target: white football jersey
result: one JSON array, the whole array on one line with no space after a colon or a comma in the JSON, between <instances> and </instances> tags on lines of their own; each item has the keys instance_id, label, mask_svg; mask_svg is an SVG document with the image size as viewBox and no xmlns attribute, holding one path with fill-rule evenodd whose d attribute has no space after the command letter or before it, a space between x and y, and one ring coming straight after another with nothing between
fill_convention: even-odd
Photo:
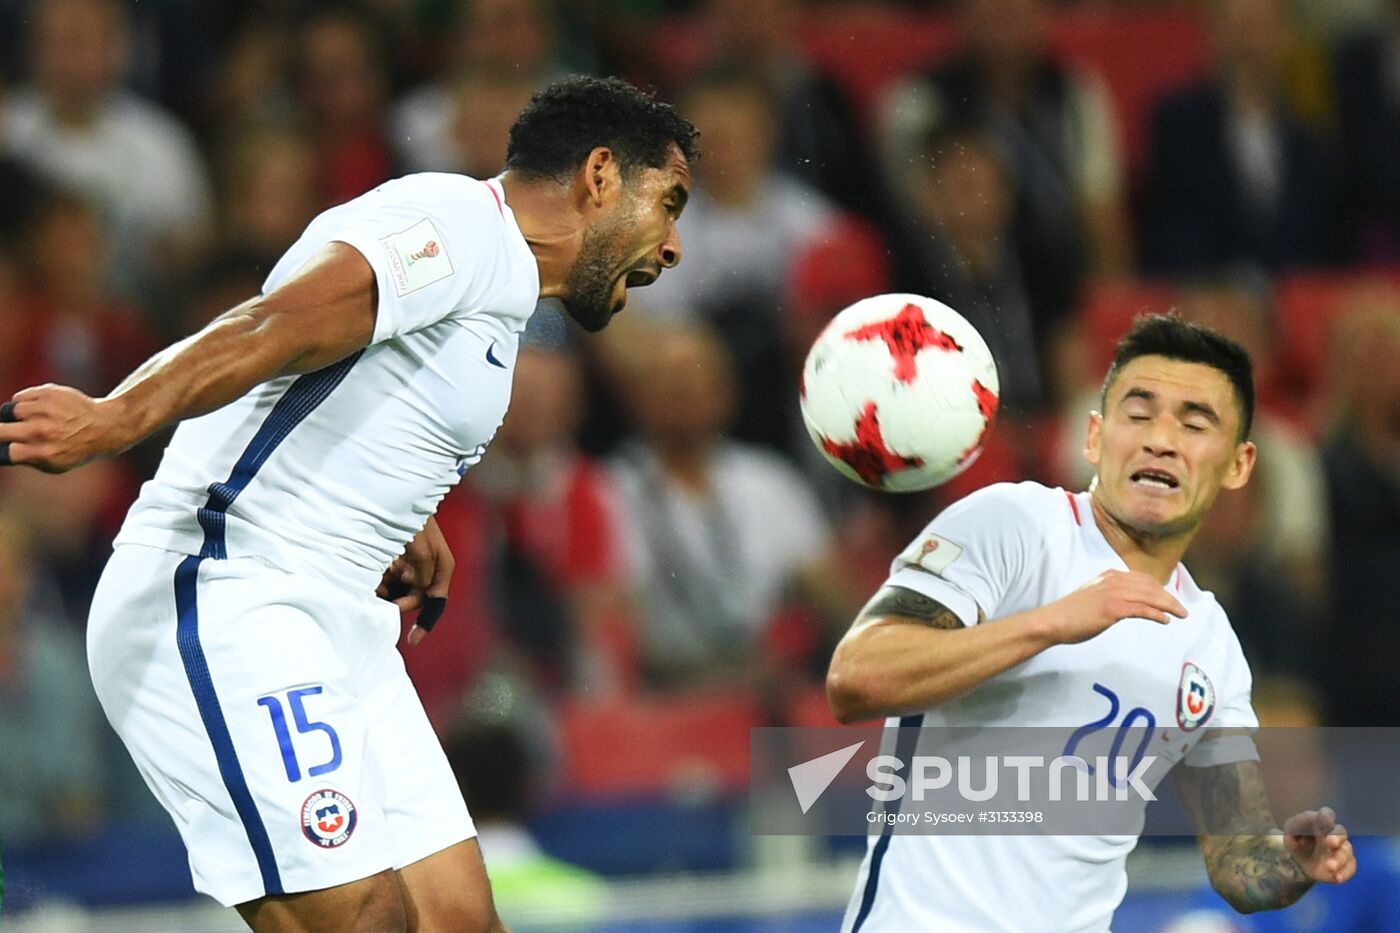
<instances>
[{"instance_id":1,"label":"white football jersey","mask_svg":"<svg viewBox=\"0 0 1400 933\"><path fill-rule=\"evenodd\" d=\"M1143 619L1124 619L1084 643L1052 647L988 680L970 692L918 715L888 721L906 726L1149 727L1162 734L1152 753L1170 764L1206 766L1256 758L1251 741L1205 738L1204 727L1257 727L1250 703L1251 674L1238 642L1219 604L1179 564L1167 586L1187 609L1188 617L1165 625ZM1123 865L1138 836L916 835L888 834L872 837L843 926L843 933L1042 931L1106 931L1128 885ZM998 619L1052 603L1107 571L1129 569L1101 533L1090 510L1090 495L1028 483L994 485L968 496L942 512L894 562L888 583L923 593L955 611L967 626Z\"/></svg>"},{"instance_id":2,"label":"white football jersey","mask_svg":"<svg viewBox=\"0 0 1400 933\"><path fill-rule=\"evenodd\" d=\"M316 373L275 378L215 412L184 422L177 429L155 477L144 486L116 540L207 557L255 556L293 572L315 574L361 590L372 590L465 470L479 459L503 419L509 398L519 336L538 304L538 267L496 180L481 181L457 174L426 173L399 178L319 215L276 265L264 285L265 294L287 280L328 243L345 242L360 252L373 268L377 283L377 318L370 346Z\"/></svg>"}]
</instances>

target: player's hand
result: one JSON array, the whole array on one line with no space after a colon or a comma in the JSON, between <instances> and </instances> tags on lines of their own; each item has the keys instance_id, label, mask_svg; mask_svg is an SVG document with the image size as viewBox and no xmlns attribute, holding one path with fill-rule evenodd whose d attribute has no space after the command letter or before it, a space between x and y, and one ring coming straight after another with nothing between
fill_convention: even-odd
<instances>
[{"instance_id":1,"label":"player's hand","mask_svg":"<svg viewBox=\"0 0 1400 933\"><path fill-rule=\"evenodd\" d=\"M1311 879L1325 883L1342 883L1350 879L1356 872L1355 856L1346 828L1337 822L1335 813L1329 806L1317 810L1304 811L1288 819L1283 826L1285 847Z\"/></svg>"},{"instance_id":2,"label":"player's hand","mask_svg":"<svg viewBox=\"0 0 1400 933\"><path fill-rule=\"evenodd\" d=\"M1097 635L1115 623L1126 618L1144 618L1164 624L1187 616L1187 611L1180 601L1165 589L1161 583L1146 573L1134 571L1106 570L1091 582L1046 607L1050 614L1055 641L1066 644L1082 642Z\"/></svg>"},{"instance_id":3,"label":"player's hand","mask_svg":"<svg viewBox=\"0 0 1400 933\"><path fill-rule=\"evenodd\" d=\"M114 441L117 415L111 402L96 400L73 388L49 384L19 391L11 400L0 405L0 466L27 465L48 473L62 473L97 458L119 452L123 446Z\"/></svg>"},{"instance_id":4,"label":"player's hand","mask_svg":"<svg viewBox=\"0 0 1400 933\"><path fill-rule=\"evenodd\" d=\"M409 646L417 645L435 625L444 610L455 563L449 547L434 518L429 518L423 531L410 542L403 556L394 561L386 572L376 593L379 597L392 601L404 612L420 609L419 615L408 635Z\"/></svg>"}]
</instances>

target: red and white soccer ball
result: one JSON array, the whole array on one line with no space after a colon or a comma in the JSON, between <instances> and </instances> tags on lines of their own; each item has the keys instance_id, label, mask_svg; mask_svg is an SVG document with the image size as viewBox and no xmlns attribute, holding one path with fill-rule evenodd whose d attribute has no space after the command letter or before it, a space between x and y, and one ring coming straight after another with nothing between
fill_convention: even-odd
<instances>
[{"instance_id":1,"label":"red and white soccer ball","mask_svg":"<svg viewBox=\"0 0 1400 933\"><path fill-rule=\"evenodd\" d=\"M863 299L840 312L821 333L810 350L802 372L801 408L806 427L818 449L841 473L868 487L892 493L925 490L950 480L973 463L980 453L998 407L999 381L995 361L980 333L959 314L935 299L907 294L886 294Z\"/></svg>"}]
</instances>

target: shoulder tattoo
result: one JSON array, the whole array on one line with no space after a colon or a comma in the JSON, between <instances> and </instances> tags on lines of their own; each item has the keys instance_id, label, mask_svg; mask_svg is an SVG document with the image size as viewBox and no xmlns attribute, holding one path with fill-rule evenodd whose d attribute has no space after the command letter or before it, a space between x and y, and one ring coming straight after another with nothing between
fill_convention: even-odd
<instances>
[{"instance_id":1,"label":"shoulder tattoo","mask_svg":"<svg viewBox=\"0 0 1400 933\"><path fill-rule=\"evenodd\" d=\"M895 585L884 585L860 612L860 620L878 616L895 616L934 628L952 630L966 627L956 613L938 601L914 590Z\"/></svg>"}]
</instances>

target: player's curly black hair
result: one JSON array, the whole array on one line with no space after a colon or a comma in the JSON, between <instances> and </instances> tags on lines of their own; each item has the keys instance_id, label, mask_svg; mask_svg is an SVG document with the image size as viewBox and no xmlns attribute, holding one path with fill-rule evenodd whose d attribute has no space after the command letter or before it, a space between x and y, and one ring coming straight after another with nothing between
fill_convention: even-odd
<instances>
[{"instance_id":1,"label":"player's curly black hair","mask_svg":"<svg viewBox=\"0 0 1400 933\"><path fill-rule=\"evenodd\" d=\"M564 181L576 171L594 148L606 146L618 156L623 173L630 174L644 167L663 168L670 145L675 143L689 162L698 157L696 128L669 104L661 101L621 79L573 76L558 80L534 95L510 131L506 168L526 176Z\"/></svg>"},{"instance_id":2,"label":"player's curly black hair","mask_svg":"<svg viewBox=\"0 0 1400 933\"><path fill-rule=\"evenodd\" d=\"M1238 437L1241 441L1249 438L1255 406L1255 391L1251 360L1247 351L1235 340L1199 324L1187 321L1174 314L1148 314L1137 318L1128 332L1117 344L1114 357L1103 386L1103 397L1105 404L1109 389L1122 369L1132 360L1142 356L1156 355L1179 361L1203 364L1221 371L1232 383L1240 405L1241 423Z\"/></svg>"}]
</instances>

